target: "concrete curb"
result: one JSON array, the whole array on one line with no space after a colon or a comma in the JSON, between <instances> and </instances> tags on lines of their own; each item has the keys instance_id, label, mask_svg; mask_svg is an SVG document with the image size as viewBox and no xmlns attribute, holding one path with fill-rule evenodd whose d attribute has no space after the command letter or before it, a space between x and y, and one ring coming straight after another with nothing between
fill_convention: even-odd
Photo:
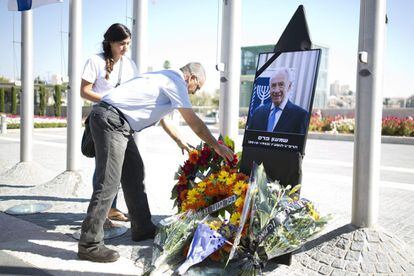
<instances>
[{"instance_id":1,"label":"concrete curb","mask_svg":"<svg viewBox=\"0 0 414 276\"><path fill-rule=\"evenodd\" d=\"M308 137L309 139L328 140L349 141L354 141L354 135L352 134L341 134L325 133L309 132ZM397 144L414 145L414 137L391 136L382 136L381 141L383 143L393 144Z\"/></svg>"}]
</instances>

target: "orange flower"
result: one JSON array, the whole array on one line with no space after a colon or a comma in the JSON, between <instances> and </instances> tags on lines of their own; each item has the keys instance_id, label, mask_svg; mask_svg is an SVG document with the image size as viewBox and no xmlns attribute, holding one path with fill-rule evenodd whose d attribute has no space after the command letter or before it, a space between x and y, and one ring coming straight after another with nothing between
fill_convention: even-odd
<instances>
[{"instance_id":1,"label":"orange flower","mask_svg":"<svg viewBox=\"0 0 414 276\"><path fill-rule=\"evenodd\" d=\"M190 247L191 246L187 245L183 248L183 252L182 252L184 257L186 257Z\"/></svg>"},{"instance_id":2,"label":"orange flower","mask_svg":"<svg viewBox=\"0 0 414 276\"><path fill-rule=\"evenodd\" d=\"M221 256L222 258L220 250L218 250L216 251L209 256L212 261L216 261L216 262L221 260Z\"/></svg>"},{"instance_id":3,"label":"orange flower","mask_svg":"<svg viewBox=\"0 0 414 276\"><path fill-rule=\"evenodd\" d=\"M185 200L187 196L188 190L183 190L182 192L181 190L180 196L180 200L183 201Z\"/></svg>"},{"instance_id":4,"label":"orange flower","mask_svg":"<svg viewBox=\"0 0 414 276\"><path fill-rule=\"evenodd\" d=\"M199 156L198 155L198 151L196 150L192 150L189 154L189 160L192 164L196 164L198 160Z\"/></svg>"},{"instance_id":5,"label":"orange flower","mask_svg":"<svg viewBox=\"0 0 414 276\"><path fill-rule=\"evenodd\" d=\"M205 190L206 191L204 191L207 196L212 196L216 195L216 189L212 186L214 185L208 185Z\"/></svg>"},{"instance_id":6,"label":"orange flower","mask_svg":"<svg viewBox=\"0 0 414 276\"><path fill-rule=\"evenodd\" d=\"M224 249L222 250L228 253L230 253L232 248L232 245L231 245L227 243L225 243L222 249Z\"/></svg>"}]
</instances>

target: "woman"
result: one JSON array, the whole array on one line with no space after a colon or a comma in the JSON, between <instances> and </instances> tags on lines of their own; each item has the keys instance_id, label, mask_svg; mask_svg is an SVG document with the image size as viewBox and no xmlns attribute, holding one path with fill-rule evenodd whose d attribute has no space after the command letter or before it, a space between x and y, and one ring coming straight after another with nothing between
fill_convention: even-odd
<instances>
[{"instance_id":1,"label":"woman","mask_svg":"<svg viewBox=\"0 0 414 276\"><path fill-rule=\"evenodd\" d=\"M110 26L104 35L104 39L102 43L103 52L92 56L86 62L82 76L81 89L81 96L85 99L89 100L95 103L100 101L103 95L107 93L113 88L135 77L138 73L137 67L133 61L125 55L129 47L131 40L131 34L129 29L122 24L117 23ZM116 208L117 198L116 195L108 214L109 219L121 221L128 221L128 217ZM97 181L92 182L97 184Z\"/></svg>"}]
</instances>

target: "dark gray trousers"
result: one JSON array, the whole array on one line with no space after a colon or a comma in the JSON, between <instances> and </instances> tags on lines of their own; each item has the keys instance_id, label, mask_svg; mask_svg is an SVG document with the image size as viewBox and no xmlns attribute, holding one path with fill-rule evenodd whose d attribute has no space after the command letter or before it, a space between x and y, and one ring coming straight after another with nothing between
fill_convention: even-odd
<instances>
[{"instance_id":1,"label":"dark gray trousers","mask_svg":"<svg viewBox=\"0 0 414 276\"><path fill-rule=\"evenodd\" d=\"M86 218L83 220L79 246L88 248L103 244L103 225L112 202L118 191L118 185L121 183L126 203L131 220L136 225L146 225L151 222L151 215L145 191L144 180L144 167L143 162L133 137L133 132L121 113L113 107L103 102L93 107L89 123L95 144L96 162L94 185L95 189L92 195L87 212Z\"/></svg>"}]
</instances>

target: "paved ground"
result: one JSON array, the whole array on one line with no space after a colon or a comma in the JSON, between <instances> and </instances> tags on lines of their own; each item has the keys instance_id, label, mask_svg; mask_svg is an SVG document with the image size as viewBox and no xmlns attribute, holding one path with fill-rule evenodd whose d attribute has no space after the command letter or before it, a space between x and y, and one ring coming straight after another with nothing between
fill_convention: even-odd
<instances>
[{"instance_id":1,"label":"paved ground","mask_svg":"<svg viewBox=\"0 0 414 276\"><path fill-rule=\"evenodd\" d=\"M149 261L151 253L151 241L136 243L131 241L129 232L123 236L107 241L108 245L120 251L122 258L115 264L96 264L76 259L76 242L70 235L79 228L85 212L91 192L91 179L94 165L93 160L82 157L81 162L83 184L79 187L76 195L67 195L66 188L57 184L56 188L41 184L31 187L7 183L0 183L0 211L19 203L32 202L47 202L53 204L52 209L42 214L19 216L14 217L0 212L0 269L0 274L75 275L136 275L141 273L145 262ZM353 143L348 141L330 141L309 139L307 145L303 168L303 186L302 195L316 202L323 213L332 213L334 217L325 232L345 227L350 222L351 214ZM379 223L381 229L399 237L412 251L414 248L414 200L414 145L382 144ZM175 171L184 159L177 147L160 128L155 127L144 131L140 136L140 148L146 167L146 185L155 222L174 213L172 203L169 199ZM34 129L34 161L43 166L41 176L56 176L66 170L66 129ZM0 175L19 162L19 130L14 130L0 136ZM286 275L291 268L284 267L276 269L269 266L265 274L274 275ZM182 131L191 143L197 144L199 140L184 126ZM120 192L119 207L127 211ZM237 146L240 150L242 136L238 136Z\"/></svg>"}]
</instances>

